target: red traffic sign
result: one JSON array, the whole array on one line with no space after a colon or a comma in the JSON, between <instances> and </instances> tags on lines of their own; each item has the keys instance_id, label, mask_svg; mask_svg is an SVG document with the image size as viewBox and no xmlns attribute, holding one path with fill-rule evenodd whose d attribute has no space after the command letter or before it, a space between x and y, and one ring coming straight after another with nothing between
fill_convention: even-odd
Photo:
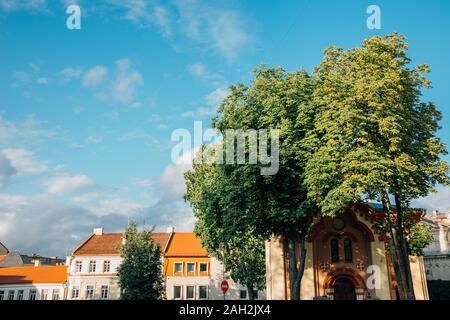
<instances>
[{"instance_id":1,"label":"red traffic sign","mask_svg":"<svg viewBox=\"0 0 450 320\"><path fill-rule=\"evenodd\" d=\"M229 285L227 281L225 280L223 280L221 284L221 289L224 295L227 292L229 288Z\"/></svg>"}]
</instances>

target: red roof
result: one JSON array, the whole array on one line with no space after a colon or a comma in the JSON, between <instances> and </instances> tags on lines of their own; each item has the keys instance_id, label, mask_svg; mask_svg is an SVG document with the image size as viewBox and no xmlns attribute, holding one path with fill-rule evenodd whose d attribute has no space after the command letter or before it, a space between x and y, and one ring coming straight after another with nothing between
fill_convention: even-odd
<instances>
[{"instance_id":1,"label":"red roof","mask_svg":"<svg viewBox=\"0 0 450 320\"><path fill-rule=\"evenodd\" d=\"M67 266L39 266L37 267L31 266L29 267L22 267L4 268L0 268L0 285L15 284L63 284L67 282Z\"/></svg>"},{"instance_id":2,"label":"red roof","mask_svg":"<svg viewBox=\"0 0 450 320\"><path fill-rule=\"evenodd\" d=\"M118 249L122 242L123 237L122 233L105 233L101 235L92 235L82 244L74 251L73 255L79 255L77 256L88 255L118 255L120 254ZM170 237L170 233L153 233L152 238L159 247L160 247L163 252Z\"/></svg>"}]
</instances>

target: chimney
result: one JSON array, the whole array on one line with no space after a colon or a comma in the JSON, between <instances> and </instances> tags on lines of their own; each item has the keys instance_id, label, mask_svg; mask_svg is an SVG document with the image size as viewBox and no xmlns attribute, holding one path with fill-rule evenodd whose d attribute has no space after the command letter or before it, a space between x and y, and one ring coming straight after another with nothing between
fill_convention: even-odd
<instances>
[{"instance_id":1,"label":"chimney","mask_svg":"<svg viewBox=\"0 0 450 320\"><path fill-rule=\"evenodd\" d=\"M95 236L96 235L103 235L103 228L94 228L93 232Z\"/></svg>"},{"instance_id":2,"label":"chimney","mask_svg":"<svg viewBox=\"0 0 450 320\"><path fill-rule=\"evenodd\" d=\"M170 233L171 234L175 232L175 227L173 226L171 226L167 228L167 233Z\"/></svg>"},{"instance_id":3,"label":"chimney","mask_svg":"<svg viewBox=\"0 0 450 320\"><path fill-rule=\"evenodd\" d=\"M433 210L432 215L433 216L438 216L439 214L439 210Z\"/></svg>"},{"instance_id":4,"label":"chimney","mask_svg":"<svg viewBox=\"0 0 450 320\"><path fill-rule=\"evenodd\" d=\"M35 259L34 262L34 266L37 267L41 266L41 260L39 259Z\"/></svg>"}]
</instances>

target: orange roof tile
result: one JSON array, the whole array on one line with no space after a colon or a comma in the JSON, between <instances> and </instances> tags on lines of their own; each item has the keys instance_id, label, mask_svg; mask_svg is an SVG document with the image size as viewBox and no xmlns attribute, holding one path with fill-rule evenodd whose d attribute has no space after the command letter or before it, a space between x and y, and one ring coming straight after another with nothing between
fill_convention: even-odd
<instances>
[{"instance_id":1,"label":"orange roof tile","mask_svg":"<svg viewBox=\"0 0 450 320\"><path fill-rule=\"evenodd\" d=\"M4 261L4 258L8 255L0 255L0 263L3 259Z\"/></svg>"},{"instance_id":2,"label":"orange roof tile","mask_svg":"<svg viewBox=\"0 0 450 320\"><path fill-rule=\"evenodd\" d=\"M4 268L0 268L0 285L15 284L49 284L54 283L59 284L63 284L67 282L67 266L39 266L37 267L32 266L28 267L20 267Z\"/></svg>"},{"instance_id":3,"label":"orange roof tile","mask_svg":"<svg viewBox=\"0 0 450 320\"><path fill-rule=\"evenodd\" d=\"M105 233L101 235L92 235L82 244L75 250L73 254L78 256L87 255L120 255L118 248L122 243L122 233ZM160 246L161 250L164 250L170 236L170 233L153 233L152 237L156 244Z\"/></svg>"},{"instance_id":4,"label":"orange roof tile","mask_svg":"<svg viewBox=\"0 0 450 320\"><path fill-rule=\"evenodd\" d=\"M167 257L207 257L209 256L206 250L202 246L199 238L198 238L192 233L181 233L177 232L173 234L173 235L168 247L167 251L165 255Z\"/></svg>"}]
</instances>

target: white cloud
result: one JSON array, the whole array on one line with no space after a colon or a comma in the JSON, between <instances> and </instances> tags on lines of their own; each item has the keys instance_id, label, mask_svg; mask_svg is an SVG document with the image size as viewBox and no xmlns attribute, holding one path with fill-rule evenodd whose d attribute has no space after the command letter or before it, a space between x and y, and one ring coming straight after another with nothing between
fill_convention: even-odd
<instances>
[{"instance_id":1,"label":"white cloud","mask_svg":"<svg viewBox=\"0 0 450 320\"><path fill-rule=\"evenodd\" d=\"M434 210L438 210L442 212L446 212L450 211L450 187L439 187L436 193L430 193L428 196L421 198L412 201L412 207L427 209L428 212L432 212Z\"/></svg>"},{"instance_id":2,"label":"white cloud","mask_svg":"<svg viewBox=\"0 0 450 320\"><path fill-rule=\"evenodd\" d=\"M225 87L222 87L215 90L206 96L205 99L207 104L212 107L217 108L223 100L227 97L229 93L229 89Z\"/></svg>"},{"instance_id":3,"label":"white cloud","mask_svg":"<svg viewBox=\"0 0 450 320\"><path fill-rule=\"evenodd\" d=\"M16 83L23 84L30 84L32 81L32 77L29 73L20 71L17 71L13 73L13 79L16 80Z\"/></svg>"},{"instance_id":4,"label":"white cloud","mask_svg":"<svg viewBox=\"0 0 450 320\"><path fill-rule=\"evenodd\" d=\"M110 91L111 97L116 101L123 104L127 104L132 103L136 95L137 88L143 85L144 81L142 76L139 72L135 70L130 67L130 61L127 59L121 59L115 62L117 67L116 72L116 76L111 86Z\"/></svg>"},{"instance_id":5,"label":"white cloud","mask_svg":"<svg viewBox=\"0 0 450 320\"><path fill-rule=\"evenodd\" d=\"M83 73L83 68L77 67L66 67L60 71L59 74L66 78L66 80L69 80L73 78L77 78L81 76Z\"/></svg>"},{"instance_id":6,"label":"white cloud","mask_svg":"<svg viewBox=\"0 0 450 320\"><path fill-rule=\"evenodd\" d=\"M92 68L86 72L83 76L82 85L88 87L95 87L101 83L104 79L108 72L108 69L105 67L99 65Z\"/></svg>"},{"instance_id":7,"label":"white cloud","mask_svg":"<svg viewBox=\"0 0 450 320\"><path fill-rule=\"evenodd\" d=\"M222 87L216 89L205 97L205 103L210 107L200 107L192 111L183 112L182 117L199 118L209 117L214 116L216 112L218 107L222 101L226 98L229 93L228 88Z\"/></svg>"},{"instance_id":8,"label":"white cloud","mask_svg":"<svg viewBox=\"0 0 450 320\"><path fill-rule=\"evenodd\" d=\"M44 77L39 77L37 80L37 84L39 84L43 85L48 83L48 78Z\"/></svg>"},{"instance_id":9,"label":"white cloud","mask_svg":"<svg viewBox=\"0 0 450 320\"><path fill-rule=\"evenodd\" d=\"M127 218L114 213L106 216L98 216L83 207L54 200L47 196L24 196L0 194L0 238L10 249L26 254L36 253L50 256L57 255L64 258L91 233L93 228L101 226L112 232L122 231L126 226Z\"/></svg>"},{"instance_id":10,"label":"white cloud","mask_svg":"<svg viewBox=\"0 0 450 320\"><path fill-rule=\"evenodd\" d=\"M47 9L47 0L0 0L0 8L6 11L17 11L21 10L30 11L46 11Z\"/></svg>"},{"instance_id":11,"label":"white cloud","mask_svg":"<svg viewBox=\"0 0 450 320\"><path fill-rule=\"evenodd\" d=\"M203 78L206 74L206 68L204 64L200 63L195 63L188 66L188 71L194 76L198 78Z\"/></svg>"},{"instance_id":12,"label":"white cloud","mask_svg":"<svg viewBox=\"0 0 450 320\"><path fill-rule=\"evenodd\" d=\"M47 192L52 195L62 195L72 193L90 188L95 185L94 181L88 177L84 175L80 175L78 176L62 176L56 177L46 182L45 185L47 188Z\"/></svg>"},{"instance_id":13,"label":"white cloud","mask_svg":"<svg viewBox=\"0 0 450 320\"><path fill-rule=\"evenodd\" d=\"M11 177L17 173L16 169L13 167L9 159L4 156L4 155L0 153L0 190L2 190L9 184Z\"/></svg>"},{"instance_id":14,"label":"white cloud","mask_svg":"<svg viewBox=\"0 0 450 320\"><path fill-rule=\"evenodd\" d=\"M9 160L11 164L17 172L19 176L40 174L48 171L47 165L41 163L35 159L35 155L31 150L21 149L4 149L2 152L5 157Z\"/></svg>"},{"instance_id":15,"label":"white cloud","mask_svg":"<svg viewBox=\"0 0 450 320\"><path fill-rule=\"evenodd\" d=\"M230 62L235 60L243 47L247 46L251 42L251 38L247 33L243 25L243 17L238 11L229 9L221 9L213 6L208 3L203 3L196 0L185 1L177 0L175 4L180 15L179 26L186 35L195 41L205 46L210 46L216 52L223 56Z\"/></svg>"},{"instance_id":16,"label":"white cloud","mask_svg":"<svg viewBox=\"0 0 450 320\"><path fill-rule=\"evenodd\" d=\"M10 146L14 145L15 146L22 144L26 144L30 143L35 144L37 143L55 136L56 134L54 131L41 128L40 126L43 122L37 121L33 115L28 115L25 119L18 123L14 123L7 120L0 114L0 145Z\"/></svg>"}]
</instances>

